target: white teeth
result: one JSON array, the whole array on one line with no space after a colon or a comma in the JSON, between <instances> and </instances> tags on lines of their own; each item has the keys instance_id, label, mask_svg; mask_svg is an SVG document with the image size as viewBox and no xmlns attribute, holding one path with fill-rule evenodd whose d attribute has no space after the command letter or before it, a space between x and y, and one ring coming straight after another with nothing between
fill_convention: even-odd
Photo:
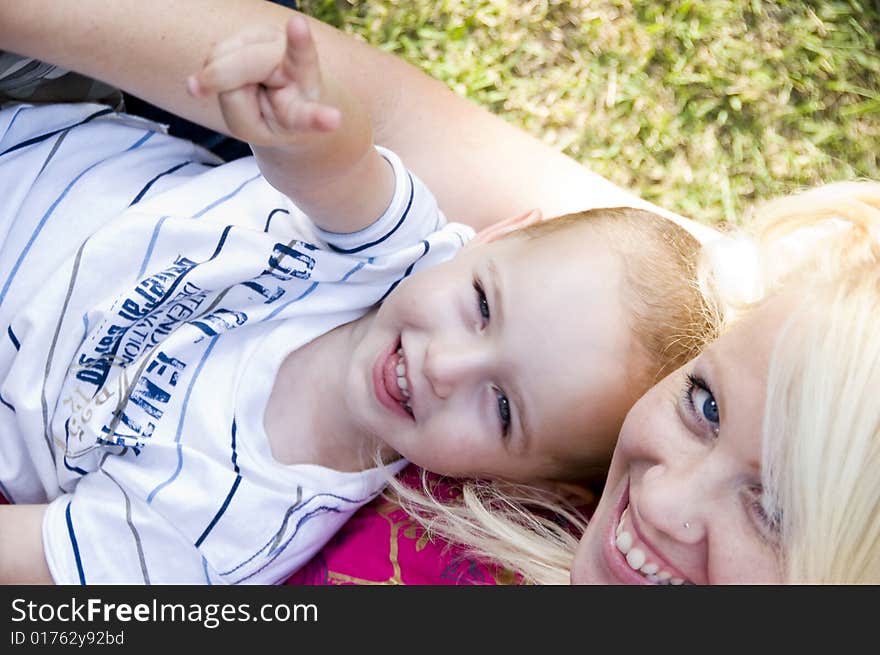
<instances>
[{"instance_id":1,"label":"white teeth","mask_svg":"<svg viewBox=\"0 0 880 655\"><path fill-rule=\"evenodd\" d=\"M399 360L395 370L397 375L397 381L399 389L402 391L405 398L409 398L410 394L408 390L408 382L406 378L406 367L402 349L400 347L397 352Z\"/></svg>"},{"instance_id":2,"label":"white teeth","mask_svg":"<svg viewBox=\"0 0 880 655\"><path fill-rule=\"evenodd\" d=\"M657 573L659 569L658 565L654 563L648 563L640 567L641 572L646 575L651 576Z\"/></svg>"},{"instance_id":3,"label":"white teeth","mask_svg":"<svg viewBox=\"0 0 880 655\"><path fill-rule=\"evenodd\" d=\"M621 532L623 528L624 519L626 518L628 511L628 506L622 513L616 529L616 533L618 536Z\"/></svg>"},{"instance_id":4,"label":"white teeth","mask_svg":"<svg viewBox=\"0 0 880 655\"><path fill-rule=\"evenodd\" d=\"M633 570L639 570L645 563L646 557L644 552L638 548L631 548L627 554L626 557L627 562Z\"/></svg>"},{"instance_id":5,"label":"white teeth","mask_svg":"<svg viewBox=\"0 0 880 655\"><path fill-rule=\"evenodd\" d=\"M680 585L687 582L680 578L673 578L671 574L664 570L660 570L660 566L656 563L647 561L647 555L644 550L634 545L633 535L623 527L629 507L622 514L616 529L616 538L615 543L618 550L624 555L628 565L634 570L642 574L647 581L656 584L667 584Z\"/></svg>"}]
</instances>

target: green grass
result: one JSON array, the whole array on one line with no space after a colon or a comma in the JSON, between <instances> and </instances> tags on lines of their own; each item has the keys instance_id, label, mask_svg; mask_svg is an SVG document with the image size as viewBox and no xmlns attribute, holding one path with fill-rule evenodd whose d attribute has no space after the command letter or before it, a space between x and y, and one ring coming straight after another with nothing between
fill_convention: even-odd
<instances>
[{"instance_id":1,"label":"green grass","mask_svg":"<svg viewBox=\"0 0 880 655\"><path fill-rule=\"evenodd\" d=\"M821 182L862 177L880 179L880 5L879 1L777 2L718 0L694 1L548 0L301 0L303 10L415 64L450 87L556 147L611 180L664 207L706 223L735 222L752 203Z\"/></svg>"}]
</instances>

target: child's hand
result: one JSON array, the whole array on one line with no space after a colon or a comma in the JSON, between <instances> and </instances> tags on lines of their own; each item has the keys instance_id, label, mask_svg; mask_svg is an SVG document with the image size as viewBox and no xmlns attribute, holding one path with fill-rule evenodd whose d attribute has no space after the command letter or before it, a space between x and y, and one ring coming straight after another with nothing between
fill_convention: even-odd
<instances>
[{"instance_id":1,"label":"child's hand","mask_svg":"<svg viewBox=\"0 0 880 655\"><path fill-rule=\"evenodd\" d=\"M341 124L341 114L338 109L322 103L325 93L316 50L306 20L300 16L293 16L287 24L286 33L264 30L245 32L220 43L214 48L201 71L186 80L191 95L200 96L216 93L224 119L232 135L253 145L270 147L298 142L308 133L333 131Z\"/></svg>"}]
</instances>

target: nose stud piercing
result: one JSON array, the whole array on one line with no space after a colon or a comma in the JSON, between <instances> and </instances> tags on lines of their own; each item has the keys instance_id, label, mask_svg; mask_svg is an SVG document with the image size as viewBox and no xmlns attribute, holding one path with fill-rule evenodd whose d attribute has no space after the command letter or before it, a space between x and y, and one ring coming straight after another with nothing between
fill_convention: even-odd
<instances>
[{"instance_id":1,"label":"nose stud piercing","mask_svg":"<svg viewBox=\"0 0 880 655\"><path fill-rule=\"evenodd\" d=\"M686 521L683 524L683 525L685 529L689 529L690 527L690 523Z\"/></svg>"}]
</instances>

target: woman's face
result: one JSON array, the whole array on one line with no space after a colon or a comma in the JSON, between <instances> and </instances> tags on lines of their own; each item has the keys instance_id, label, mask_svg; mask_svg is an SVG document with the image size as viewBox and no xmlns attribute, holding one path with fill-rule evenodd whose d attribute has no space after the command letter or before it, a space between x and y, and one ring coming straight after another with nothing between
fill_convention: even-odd
<instances>
[{"instance_id":1,"label":"woman's face","mask_svg":"<svg viewBox=\"0 0 880 655\"><path fill-rule=\"evenodd\" d=\"M761 504L761 466L762 432L767 371L772 347L791 303L776 298L758 308L700 356L653 387L630 411L622 427L602 498L576 553L572 574L573 584L761 584L782 582L777 542L776 522L765 514Z\"/></svg>"}]
</instances>

